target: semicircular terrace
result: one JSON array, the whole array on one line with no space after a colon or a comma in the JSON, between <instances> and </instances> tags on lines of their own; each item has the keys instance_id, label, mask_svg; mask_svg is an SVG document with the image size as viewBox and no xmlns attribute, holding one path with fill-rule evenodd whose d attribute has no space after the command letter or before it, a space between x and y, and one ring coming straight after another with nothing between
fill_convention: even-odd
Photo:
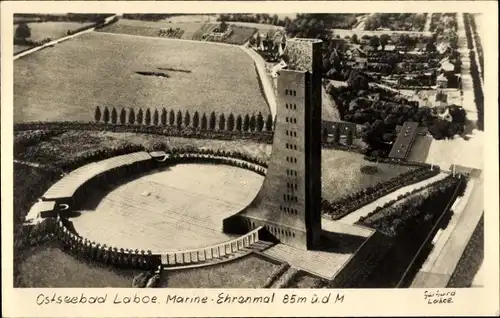
<instances>
[{"instance_id":1,"label":"semicircular terrace","mask_svg":"<svg viewBox=\"0 0 500 318\"><path fill-rule=\"evenodd\" d=\"M231 165L253 171L261 175L265 175L265 164L255 160L248 161L223 155L191 152L187 153L173 153L140 151L133 153L117 156L82 166L65 176L46 191L41 201L36 204L27 218L32 218L58 215L62 220L68 220L88 199L96 187L102 187L117 180L122 182L124 177L133 176L153 170L159 166L169 166L181 163L211 163ZM195 248L176 250L159 250L151 252L151 247L148 251L148 255L156 260L152 263L161 262L165 267L182 268L196 266L204 266L229 260L249 254L254 250L261 250L270 246L270 242L264 242L259 236L260 228L241 236L237 236L215 244L204 244ZM106 253L114 253L117 260L123 260L132 250L125 246L111 247L96 239L76 234L67 223L60 220L56 224L56 233L71 250L81 251L102 250ZM37 213L36 205L46 209L41 213Z\"/></svg>"}]
</instances>

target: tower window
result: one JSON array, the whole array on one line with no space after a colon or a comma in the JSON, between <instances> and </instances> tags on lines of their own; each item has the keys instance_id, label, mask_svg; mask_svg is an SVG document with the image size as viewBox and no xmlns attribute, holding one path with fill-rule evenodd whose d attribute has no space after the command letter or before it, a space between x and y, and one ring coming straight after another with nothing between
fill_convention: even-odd
<instances>
[{"instance_id":1,"label":"tower window","mask_svg":"<svg viewBox=\"0 0 500 318\"><path fill-rule=\"evenodd\" d=\"M288 104L286 102L286 109L288 109Z\"/></svg>"},{"instance_id":2,"label":"tower window","mask_svg":"<svg viewBox=\"0 0 500 318\"><path fill-rule=\"evenodd\" d=\"M285 95L288 95L288 89L285 89Z\"/></svg>"},{"instance_id":3,"label":"tower window","mask_svg":"<svg viewBox=\"0 0 500 318\"><path fill-rule=\"evenodd\" d=\"M298 136L297 135L295 131L294 133L294 137Z\"/></svg>"},{"instance_id":4,"label":"tower window","mask_svg":"<svg viewBox=\"0 0 500 318\"><path fill-rule=\"evenodd\" d=\"M289 133L288 130L286 130L286 134L288 137Z\"/></svg>"},{"instance_id":5,"label":"tower window","mask_svg":"<svg viewBox=\"0 0 500 318\"><path fill-rule=\"evenodd\" d=\"M296 104L293 104L293 107L295 111L296 109Z\"/></svg>"},{"instance_id":6,"label":"tower window","mask_svg":"<svg viewBox=\"0 0 500 318\"><path fill-rule=\"evenodd\" d=\"M287 116L286 119L287 124L289 121Z\"/></svg>"},{"instance_id":7,"label":"tower window","mask_svg":"<svg viewBox=\"0 0 500 318\"><path fill-rule=\"evenodd\" d=\"M293 90L293 96L296 96L296 92L297 91Z\"/></svg>"}]
</instances>

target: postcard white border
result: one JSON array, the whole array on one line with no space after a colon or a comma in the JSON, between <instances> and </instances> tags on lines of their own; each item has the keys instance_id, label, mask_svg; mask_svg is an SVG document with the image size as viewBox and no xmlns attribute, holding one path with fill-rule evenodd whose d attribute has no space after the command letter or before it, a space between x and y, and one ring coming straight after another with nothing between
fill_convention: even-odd
<instances>
[{"instance_id":1,"label":"postcard white border","mask_svg":"<svg viewBox=\"0 0 500 318\"><path fill-rule=\"evenodd\" d=\"M491 27L488 34L481 34L485 60L485 123L488 145L484 145L485 179L485 257L485 269L488 277L485 288L457 289L453 304L439 305L427 305L423 298L424 289L330 290L257 290L247 289L225 290L203 289L154 289L150 290L118 289L14 289L12 269L13 246L12 233L13 176L12 172L13 120L13 46L11 40L1 41L1 91L1 132L2 172L1 176L2 220L2 292L3 316L14 317L211 317L234 316L243 317L296 316L372 316L395 315L413 316L436 315L453 316L476 315L499 315L499 261L498 148L498 52L496 47L498 39L498 3L494 1L350 1L285 1L241 1L216 2L172 1L17 1L1 3L1 37L11 39L13 30L12 13L58 13L71 12L136 13L159 12L197 13L252 12L295 13L329 12L342 13L371 12L458 12L481 13ZM308 294L341 293L344 297L344 302L331 305L286 305L277 301L271 305L215 305L211 304L145 305L53 305L39 306L34 302L39 293L47 294L78 295L82 293L101 295L108 293L155 295L164 300L167 294L216 296L221 291L241 295L267 295L275 291L277 296L287 293Z\"/></svg>"}]
</instances>

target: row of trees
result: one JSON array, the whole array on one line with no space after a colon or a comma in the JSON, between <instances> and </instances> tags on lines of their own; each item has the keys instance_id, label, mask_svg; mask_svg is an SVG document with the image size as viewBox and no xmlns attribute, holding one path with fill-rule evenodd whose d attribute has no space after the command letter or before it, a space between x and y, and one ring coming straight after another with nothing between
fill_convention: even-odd
<instances>
[{"instance_id":1,"label":"row of trees","mask_svg":"<svg viewBox=\"0 0 500 318\"><path fill-rule=\"evenodd\" d=\"M463 186L463 179L451 176L434 183L423 191L418 189L412 193L407 193L397 200L390 201L382 207L379 207L367 216L360 219L359 223L372 227L392 237L397 237L401 235L407 235L420 227L422 223L432 223L443 213L445 208L449 206L450 201L454 198L454 194L458 194L458 186ZM373 220L372 216L381 213L382 216ZM405 197L409 197L403 203L399 201Z\"/></svg>"},{"instance_id":2,"label":"row of trees","mask_svg":"<svg viewBox=\"0 0 500 318\"><path fill-rule=\"evenodd\" d=\"M481 76L484 81L484 54L481 40L477 31L477 28L474 16L469 14L469 20L472 32L472 34L474 38L476 46L476 50L478 54L479 63L481 67L482 73L481 71Z\"/></svg>"},{"instance_id":3,"label":"row of trees","mask_svg":"<svg viewBox=\"0 0 500 318\"><path fill-rule=\"evenodd\" d=\"M464 21L467 40L469 50L470 67L470 71L473 83L473 87L478 118L477 125L480 130L484 130L484 94L482 88L480 76L480 72L478 67L473 49L474 48L471 31L469 14L464 13Z\"/></svg>"},{"instance_id":4,"label":"row of trees","mask_svg":"<svg viewBox=\"0 0 500 318\"><path fill-rule=\"evenodd\" d=\"M392 30L418 31L422 31L426 23L427 13L420 14L414 13L377 13L369 16L365 21L365 30L376 30L379 28L388 28Z\"/></svg>"},{"instance_id":5,"label":"row of trees","mask_svg":"<svg viewBox=\"0 0 500 318\"><path fill-rule=\"evenodd\" d=\"M438 174L440 170L438 168L430 169L429 166L422 166L411 171L402 174L385 182L381 182L371 187L368 187L362 190L344 197L332 202L322 199L321 206L322 211L334 219L338 219L343 217L363 206L372 202L385 195L402 187L422 181Z\"/></svg>"},{"instance_id":6,"label":"row of trees","mask_svg":"<svg viewBox=\"0 0 500 318\"><path fill-rule=\"evenodd\" d=\"M137 112L132 108L127 111L122 108L119 113L115 107L110 110L106 106L102 112L98 105L95 110L94 116L95 122L100 122L125 125L126 124L133 125L174 126L180 129L184 127L191 127L195 129L208 130L233 131L273 131L273 120L270 113L265 121L261 111L256 115L235 116L231 113L227 116L222 113L217 117L214 111L208 116L204 113L201 116L196 110L192 116L188 109L184 114L179 110L175 113L173 109L168 112L164 107L159 112L156 108L153 112L149 108L144 112L141 107Z\"/></svg>"}]
</instances>

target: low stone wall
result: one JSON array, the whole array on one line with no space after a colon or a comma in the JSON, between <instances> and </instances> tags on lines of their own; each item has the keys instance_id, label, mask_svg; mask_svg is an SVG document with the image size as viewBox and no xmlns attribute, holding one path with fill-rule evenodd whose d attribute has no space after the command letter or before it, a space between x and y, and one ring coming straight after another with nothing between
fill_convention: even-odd
<instances>
[{"instance_id":1,"label":"low stone wall","mask_svg":"<svg viewBox=\"0 0 500 318\"><path fill-rule=\"evenodd\" d=\"M149 250L143 251L119 248L100 244L86 239L69 230L64 224L62 220L58 219L55 225L55 236L62 245L62 247L68 250L72 253L88 261L104 263L110 265L114 265L123 268L145 269L144 270L156 269L161 263L160 255L154 254Z\"/></svg>"},{"instance_id":2,"label":"low stone wall","mask_svg":"<svg viewBox=\"0 0 500 318\"><path fill-rule=\"evenodd\" d=\"M161 253L161 264L166 267L169 267L185 265L193 265L205 262L205 261L214 260L237 252L249 247L253 244L259 241L259 232L261 228L255 230L250 232L243 236L231 241L212 246L200 248L195 250L180 251Z\"/></svg>"}]
</instances>

